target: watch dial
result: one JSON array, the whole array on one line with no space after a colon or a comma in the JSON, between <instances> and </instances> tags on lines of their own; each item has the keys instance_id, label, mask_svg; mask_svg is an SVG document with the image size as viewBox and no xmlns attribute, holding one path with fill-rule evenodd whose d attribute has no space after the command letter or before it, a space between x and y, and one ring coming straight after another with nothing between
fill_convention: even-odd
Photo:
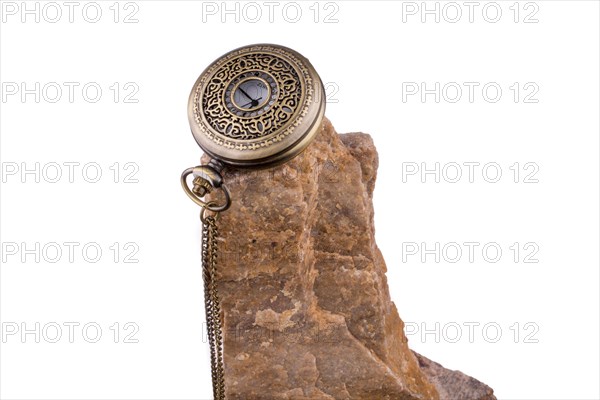
<instances>
[{"instance_id":1,"label":"watch dial","mask_svg":"<svg viewBox=\"0 0 600 400\"><path fill-rule=\"evenodd\" d=\"M266 82L261 79L254 78L250 78L237 85L233 92L233 102L240 110L250 110L261 107L263 105L269 100L270 92Z\"/></svg>"},{"instance_id":2,"label":"watch dial","mask_svg":"<svg viewBox=\"0 0 600 400\"><path fill-rule=\"evenodd\" d=\"M227 108L233 114L238 117L251 118L259 116L271 109L277 98L278 89L274 77L263 71L249 71L240 74L231 80L228 84L224 94L224 100Z\"/></svg>"}]
</instances>

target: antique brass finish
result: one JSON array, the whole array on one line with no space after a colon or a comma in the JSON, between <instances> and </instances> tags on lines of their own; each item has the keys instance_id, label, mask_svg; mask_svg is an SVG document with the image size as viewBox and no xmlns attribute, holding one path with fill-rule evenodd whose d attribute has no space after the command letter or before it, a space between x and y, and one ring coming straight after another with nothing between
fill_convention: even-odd
<instances>
[{"instance_id":1,"label":"antique brass finish","mask_svg":"<svg viewBox=\"0 0 600 400\"><path fill-rule=\"evenodd\" d=\"M219 172L207 165L187 168L181 175L181 184L185 192L191 200L200 206L214 212L218 212L226 210L231 204L230 194ZM206 194L211 192L213 188L221 188L225 196L224 204L218 205L214 202L206 202L201 199ZM189 175L194 175L194 185L191 190L186 180Z\"/></svg>"},{"instance_id":2,"label":"antique brass finish","mask_svg":"<svg viewBox=\"0 0 600 400\"><path fill-rule=\"evenodd\" d=\"M295 156L305 148L320 128L325 108L323 85L317 73L308 60L294 50L281 46L269 44L257 44L236 49L224 55L213 63L200 75L191 92L188 104L188 117L193 135L199 145L206 153L230 166L249 168L264 168L281 163ZM270 100L263 104L255 104L247 109L239 107L232 98L240 84L250 79L263 82ZM250 97L250 105L257 100Z\"/></svg>"},{"instance_id":3,"label":"antique brass finish","mask_svg":"<svg viewBox=\"0 0 600 400\"><path fill-rule=\"evenodd\" d=\"M214 400L225 400L225 386L223 356L223 343L220 302L216 282L217 277L218 231L216 224L217 216L204 216L204 212L208 208L203 208L201 218L203 223L202 236L202 266L204 286L205 308L207 327L207 332L209 344L211 361L211 372Z\"/></svg>"}]
</instances>

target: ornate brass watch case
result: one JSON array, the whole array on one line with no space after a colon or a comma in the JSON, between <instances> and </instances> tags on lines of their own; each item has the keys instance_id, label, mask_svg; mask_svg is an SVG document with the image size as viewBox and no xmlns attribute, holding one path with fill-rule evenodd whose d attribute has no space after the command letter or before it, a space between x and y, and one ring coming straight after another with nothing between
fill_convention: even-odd
<instances>
[{"instance_id":1,"label":"ornate brass watch case","mask_svg":"<svg viewBox=\"0 0 600 400\"><path fill-rule=\"evenodd\" d=\"M310 142L320 128L325 109L324 89L320 77L307 59L295 51L286 47L270 44L257 44L238 48L227 53L208 66L197 80L190 94L188 105L188 118L194 138L202 149L212 157L230 166L246 168L258 168L269 167L286 161L301 152ZM264 86L269 98L260 105L255 101L252 108L245 108L235 103L233 96L241 83L253 79Z\"/></svg>"}]
</instances>

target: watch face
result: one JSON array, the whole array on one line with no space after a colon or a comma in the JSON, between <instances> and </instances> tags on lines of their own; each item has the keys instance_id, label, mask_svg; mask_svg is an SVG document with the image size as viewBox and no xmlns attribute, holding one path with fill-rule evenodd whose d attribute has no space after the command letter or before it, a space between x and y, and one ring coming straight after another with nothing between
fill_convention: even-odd
<instances>
[{"instance_id":1,"label":"watch face","mask_svg":"<svg viewBox=\"0 0 600 400\"><path fill-rule=\"evenodd\" d=\"M251 117L261 115L273 105L277 98L277 86L273 78L265 73L260 71L254 71L247 74L242 74L235 80L230 83L225 93L226 97L227 106L230 111L238 116Z\"/></svg>"},{"instance_id":2,"label":"watch face","mask_svg":"<svg viewBox=\"0 0 600 400\"><path fill-rule=\"evenodd\" d=\"M205 152L227 164L242 167L267 167L284 161L296 155L306 147L320 128L325 106L322 83L318 75L307 59L291 49L275 45L264 44L243 47L229 52L211 64L199 77L190 96L188 112L192 132L197 142Z\"/></svg>"}]
</instances>

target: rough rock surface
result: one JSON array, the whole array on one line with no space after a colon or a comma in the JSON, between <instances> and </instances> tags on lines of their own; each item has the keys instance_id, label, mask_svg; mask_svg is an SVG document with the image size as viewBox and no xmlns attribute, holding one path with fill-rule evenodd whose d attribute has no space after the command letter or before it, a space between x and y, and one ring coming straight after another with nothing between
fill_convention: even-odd
<instances>
[{"instance_id":1,"label":"rough rock surface","mask_svg":"<svg viewBox=\"0 0 600 400\"><path fill-rule=\"evenodd\" d=\"M418 360L421 369L434 385L438 391L440 399L457 400L469 400L473 399L484 400L496 400L492 389L474 378L470 377L459 371L455 371L449 370L419 354L414 352Z\"/></svg>"},{"instance_id":2,"label":"rough rock surface","mask_svg":"<svg viewBox=\"0 0 600 400\"><path fill-rule=\"evenodd\" d=\"M224 318L226 399L262 399L316 400L351 399L452 399L487 400L495 398L488 387L460 373L450 371L410 351L403 331L404 325L389 294L384 260L375 242L372 198L378 163L377 152L369 135L358 133L338 135L328 120L324 120L322 130L304 152L284 165L261 171L224 170L224 176L232 195L232 207L219 216L219 290Z\"/></svg>"}]
</instances>

